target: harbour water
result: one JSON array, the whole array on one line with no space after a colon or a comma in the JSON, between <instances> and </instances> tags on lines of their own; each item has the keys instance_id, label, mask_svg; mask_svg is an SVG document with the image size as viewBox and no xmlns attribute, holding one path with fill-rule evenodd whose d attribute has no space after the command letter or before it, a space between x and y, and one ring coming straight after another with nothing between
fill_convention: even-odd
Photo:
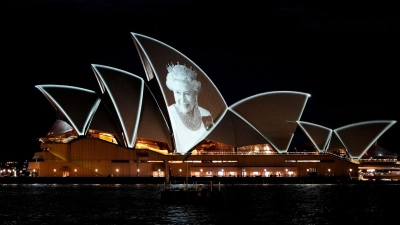
<instances>
[{"instance_id":1,"label":"harbour water","mask_svg":"<svg viewBox=\"0 0 400 225\"><path fill-rule=\"evenodd\" d=\"M218 187L223 193L223 198L214 203L200 204L164 203L160 201L164 184L0 184L0 224L93 224L310 224L395 224L400 222L400 217L398 205L400 201L400 184L396 182L381 183L365 182L367 183L342 184L222 184ZM182 184L176 184L175 188L183 188Z\"/></svg>"}]
</instances>

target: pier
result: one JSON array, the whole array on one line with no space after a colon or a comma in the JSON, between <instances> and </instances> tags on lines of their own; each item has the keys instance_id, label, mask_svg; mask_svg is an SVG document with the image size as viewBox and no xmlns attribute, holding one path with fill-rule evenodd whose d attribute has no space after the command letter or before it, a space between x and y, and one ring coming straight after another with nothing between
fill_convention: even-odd
<instances>
[{"instance_id":1,"label":"pier","mask_svg":"<svg viewBox=\"0 0 400 225\"><path fill-rule=\"evenodd\" d=\"M216 185L212 180L208 181L203 181L199 184L197 181L191 184L185 182L181 184L176 182L172 183L167 179L164 184L164 189L161 193L161 201L164 203L217 203L223 199L223 193L220 188L221 184L220 180Z\"/></svg>"}]
</instances>

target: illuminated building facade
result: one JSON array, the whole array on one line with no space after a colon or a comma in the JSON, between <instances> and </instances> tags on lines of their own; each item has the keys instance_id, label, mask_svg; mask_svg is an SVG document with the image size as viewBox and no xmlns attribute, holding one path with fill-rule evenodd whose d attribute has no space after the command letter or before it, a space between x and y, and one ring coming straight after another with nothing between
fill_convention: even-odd
<instances>
[{"instance_id":1,"label":"illuminated building facade","mask_svg":"<svg viewBox=\"0 0 400 225\"><path fill-rule=\"evenodd\" d=\"M63 85L40 85L36 86L56 109L58 117L47 135L41 138L41 151L35 153L33 162L29 162L29 171L35 176L119 176L123 177L146 176L157 176L161 177L174 176L224 176L241 177L245 176L282 177L317 176L348 176L357 177L359 168L367 151L373 147L379 137L397 121L390 120L369 121L353 124L336 129L332 129L300 120L310 94L288 91L265 92L246 98L228 107L223 97L207 75L188 58L173 48L157 40L140 34L132 33L132 37L141 59L146 74L147 80L126 71L102 65L93 64L92 68L99 85L97 90L93 90ZM290 152L289 148L295 132L299 126L313 145L313 151ZM398 167L397 158L388 157L380 163L392 167Z\"/></svg>"}]
</instances>

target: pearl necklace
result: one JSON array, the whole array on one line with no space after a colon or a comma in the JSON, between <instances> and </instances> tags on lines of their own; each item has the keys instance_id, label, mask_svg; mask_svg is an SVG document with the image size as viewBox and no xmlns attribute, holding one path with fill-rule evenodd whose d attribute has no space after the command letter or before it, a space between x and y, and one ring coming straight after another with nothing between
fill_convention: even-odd
<instances>
[{"instance_id":1,"label":"pearl necklace","mask_svg":"<svg viewBox=\"0 0 400 225\"><path fill-rule=\"evenodd\" d=\"M190 113L186 114L182 113L176 105L175 104L175 108L178 114L178 115L183 123L189 130L196 131L200 129L201 125L201 117L200 112L197 106L193 109L193 113ZM193 116L190 115L193 114Z\"/></svg>"}]
</instances>

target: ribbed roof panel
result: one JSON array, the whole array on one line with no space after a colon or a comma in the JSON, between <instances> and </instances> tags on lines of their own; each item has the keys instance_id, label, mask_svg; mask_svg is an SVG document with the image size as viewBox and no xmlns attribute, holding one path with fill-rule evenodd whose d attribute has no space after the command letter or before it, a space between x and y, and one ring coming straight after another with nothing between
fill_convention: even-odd
<instances>
[{"instance_id":1,"label":"ribbed roof panel","mask_svg":"<svg viewBox=\"0 0 400 225\"><path fill-rule=\"evenodd\" d=\"M89 126L91 120L100 102L100 100L96 93L93 91L81 88L71 86L59 85L37 85L36 87L40 90L53 105L56 109L61 111L68 121L68 122L76 131L80 136L85 135Z\"/></svg>"},{"instance_id":2,"label":"ribbed roof panel","mask_svg":"<svg viewBox=\"0 0 400 225\"><path fill-rule=\"evenodd\" d=\"M302 114L307 100L310 95L305 93L286 91L281 91L277 92L268 92L252 96L236 103L230 107L231 110L249 124L269 141L272 146L279 152L286 152L292 139L297 126L296 121L300 120Z\"/></svg>"},{"instance_id":3,"label":"ribbed roof panel","mask_svg":"<svg viewBox=\"0 0 400 225\"><path fill-rule=\"evenodd\" d=\"M122 70L106 66L98 65L92 65L95 71L106 91L103 93L109 96L116 113L117 119L121 125L126 143L126 147L133 148L136 140L137 130L142 103L143 96L144 82L142 78ZM108 105L107 107L112 107Z\"/></svg>"},{"instance_id":4,"label":"ribbed roof panel","mask_svg":"<svg viewBox=\"0 0 400 225\"><path fill-rule=\"evenodd\" d=\"M151 92L146 85L144 91L144 95L142 109L138 131L138 137L162 142L167 143L170 149L173 149L173 144L172 146L170 131L167 125L166 120L161 112L161 111Z\"/></svg>"},{"instance_id":5,"label":"ribbed roof panel","mask_svg":"<svg viewBox=\"0 0 400 225\"><path fill-rule=\"evenodd\" d=\"M135 33L131 33L136 47L141 59L147 75L148 79L156 78L164 98L165 104L167 107L175 103L174 97L172 91L167 88L166 84L167 66L172 64L176 65L178 64L183 65L196 71L197 75L197 80L201 82L201 89L197 99L199 106L209 111L213 118L214 124L211 128L203 132L190 137L190 141L187 137L180 136L182 132L178 125L170 121L174 135L175 143L180 143L177 152L184 153L190 151L201 141L206 138L221 120L226 112L227 106L222 96L214 84L202 70L192 61L180 52L168 45L150 37ZM167 118L171 118L170 114Z\"/></svg>"},{"instance_id":6,"label":"ribbed roof panel","mask_svg":"<svg viewBox=\"0 0 400 225\"><path fill-rule=\"evenodd\" d=\"M297 121L300 127L307 136L308 137L319 152L324 152L326 151L329 144L329 142L331 138L333 130L329 128L325 127L315 124L302 121Z\"/></svg>"},{"instance_id":7,"label":"ribbed roof panel","mask_svg":"<svg viewBox=\"0 0 400 225\"><path fill-rule=\"evenodd\" d=\"M334 131L345 147L351 158L360 159L365 153L382 134L393 125L397 122L393 120L377 120L375 121L369 121L352 124L335 129Z\"/></svg>"}]
</instances>

